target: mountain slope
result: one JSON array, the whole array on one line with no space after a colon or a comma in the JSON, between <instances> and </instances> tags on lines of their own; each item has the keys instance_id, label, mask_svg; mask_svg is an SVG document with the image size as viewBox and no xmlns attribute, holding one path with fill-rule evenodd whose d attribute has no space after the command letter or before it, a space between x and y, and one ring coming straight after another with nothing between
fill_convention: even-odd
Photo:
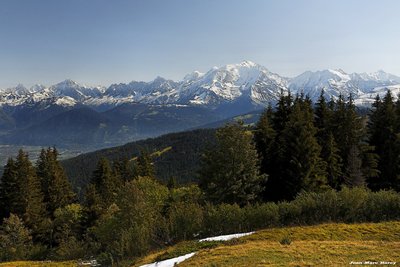
<instances>
[{"instance_id":1,"label":"mountain slope","mask_svg":"<svg viewBox=\"0 0 400 267\"><path fill-rule=\"evenodd\" d=\"M124 159L131 159L139 155L141 149L145 149L151 153L169 148L166 152L154 158L157 177L164 182L174 176L179 183L188 183L197 180L196 172L199 166L201 155L206 148L215 142L215 129L203 129L185 132L175 133L139 141L128 143L122 146L105 149L80 155L76 157L62 161L62 163L70 180L77 191L81 191L89 181L98 161L103 157L113 161Z\"/></svg>"}]
</instances>

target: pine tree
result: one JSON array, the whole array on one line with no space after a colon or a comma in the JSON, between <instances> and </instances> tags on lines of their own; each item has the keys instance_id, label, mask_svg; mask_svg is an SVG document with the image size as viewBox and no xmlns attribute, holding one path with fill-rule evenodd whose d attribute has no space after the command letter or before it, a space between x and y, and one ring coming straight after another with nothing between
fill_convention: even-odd
<instances>
[{"instance_id":1,"label":"pine tree","mask_svg":"<svg viewBox=\"0 0 400 267\"><path fill-rule=\"evenodd\" d=\"M261 173L267 174L271 172L272 165L273 163L274 153L273 149L274 143L276 137L276 133L272 125L273 115L272 107L268 105L268 107L262 114L256 126L254 134L257 151L259 152L261 159Z\"/></svg>"},{"instance_id":2,"label":"pine tree","mask_svg":"<svg viewBox=\"0 0 400 267\"><path fill-rule=\"evenodd\" d=\"M13 213L16 209L16 204L18 201L19 196L18 192L21 190L17 187L19 186L17 178L17 171L14 159L13 158L9 158L6 165L5 164L3 175L1 179L0 188L0 220L9 216L12 211Z\"/></svg>"},{"instance_id":3,"label":"pine tree","mask_svg":"<svg viewBox=\"0 0 400 267\"><path fill-rule=\"evenodd\" d=\"M153 163L150 155L147 150L143 149L142 149L138 158L137 157L136 172L136 177L148 177L155 178L155 171Z\"/></svg>"},{"instance_id":4,"label":"pine tree","mask_svg":"<svg viewBox=\"0 0 400 267\"><path fill-rule=\"evenodd\" d=\"M113 162L113 170L116 176L119 176L119 179L122 181L130 181L134 178L135 174L135 170L133 161L129 161L128 158L124 158L124 159L116 161Z\"/></svg>"},{"instance_id":5,"label":"pine tree","mask_svg":"<svg viewBox=\"0 0 400 267\"><path fill-rule=\"evenodd\" d=\"M397 121L396 107L390 91L388 91L382 102L378 96L373 105L373 110L370 116L370 120L368 124L369 142L370 145L375 148L375 151L378 156L379 160L377 167L380 173L380 179L369 179L369 185L374 189L384 189L395 188L398 183L397 177L400 172L399 161L400 148L397 141L398 138Z\"/></svg>"},{"instance_id":6,"label":"pine tree","mask_svg":"<svg viewBox=\"0 0 400 267\"><path fill-rule=\"evenodd\" d=\"M275 111L273 122L274 128L278 135L282 132L285 127L286 123L288 120L292 110L293 100L290 90L286 96L283 91L281 91L279 99L276 106L276 113Z\"/></svg>"},{"instance_id":7,"label":"pine tree","mask_svg":"<svg viewBox=\"0 0 400 267\"><path fill-rule=\"evenodd\" d=\"M326 165L320 157L321 148L319 145L315 136L317 130L314 126L313 121L313 111L309 102L304 100L301 96L295 99L293 108L279 142L283 149L283 153L280 154L280 161L283 167L282 169L283 183L284 187L282 192L285 198L292 198L302 190L311 191L318 191L326 188L327 181L326 176Z\"/></svg>"},{"instance_id":8,"label":"pine tree","mask_svg":"<svg viewBox=\"0 0 400 267\"><path fill-rule=\"evenodd\" d=\"M47 210L49 215L53 216L54 211L58 208L60 208L70 204L74 201L75 197L70 184L67 178L64 170L58 160L58 151L54 148L49 148L46 150L42 149L41 153L37 162L37 173L39 178L41 182L42 190L44 194L44 200L47 205Z\"/></svg>"},{"instance_id":9,"label":"pine tree","mask_svg":"<svg viewBox=\"0 0 400 267\"><path fill-rule=\"evenodd\" d=\"M94 186L102 201L104 208L106 208L115 201L116 194L122 183L118 176L113 173L112 169L108 160L103 158L98 162L96 170L93 173L91 182Z\"/></svg>"},{"instance_id":10,"label":"pine tree","mask_svg":"<svg viewBox=\"0 0 400 267\"><path fill-rule=\"evenodd\" d=\"M350 187L361 187L365 186L365 179L362 172L362 162L360 156L360 152L357 146L355 145L353 146L352 146L349 152L347 159L348 160L346 169L345 184Z\"/></svg>"},{"instance_id":11,"label":"pine tree","mask_svg":"<svg viewBox=\"0 0 400 267\"><path fill-rule=\"evenodd\" d=\"M216 146L211 150L205 153L202 163L202 167L200 173L200 186L206 193L208 199L216 203L236 203L240 205L244 205L256 201L258 196L262 189L262 184L266 179L266 175L259 173L258 165L259 161L256 149L253 143L253 134L241 123L232 123L218 130L216 134L217 140Z\"/></svg>"},{"instance_id":12,"label":"pine tree","mask_svg":"<svg viewBox=\"0 0 400 267\"><path fill-rule=\"evenodd\" d=\"M16 159L16 163L18 186L16 187L20 190L18 193L19 195L14 212L23 218L26 225L30 227L33 231L34 236L37 236L41 234L43 224L46 219L46 208L43 199L43 194L41 190L41 185L34 168L29 159L27 154L20 150Z\"/></svg>"},{"instance_id":13,"label":"pine tree","mask_svg":"<svg viewBox=\"0 0 400 267\"><path fill-rule=\"evenodd\" d=\"M342 160L339 154L338 146L334 139L333 133L330 133L322 148L321 154L321 158L326 162L326 168L329 187L330 186L335 189L339 190L341 185L344 181L343 182L342 164Z\"/></svg>"}]
</instances>

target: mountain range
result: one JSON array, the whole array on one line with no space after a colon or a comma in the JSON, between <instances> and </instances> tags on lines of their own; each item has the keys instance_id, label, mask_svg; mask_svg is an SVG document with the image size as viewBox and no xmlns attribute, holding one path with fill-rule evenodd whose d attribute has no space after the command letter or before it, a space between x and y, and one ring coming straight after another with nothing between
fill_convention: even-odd
<instances>
[{"instance_id":1,"label":"mountain range","mask_svg":"<svg viewBox=\"0 0 400 267\"><path fill-rule=\"evenodd\" d=\"M381 71L373 73L347 73L342 70L307 71L294 78L283 77L258 64L248 61L244 61L237 64L231 64L220 67L215 67L204 73L195 71L187 75L179 82L158 77L151 82L135 81L128 83L113 84L107 87L101 86L85 86L71 80L67 80L51 86L35 85L29 89L21 85L11 88L0 90L0 143L37 145L78 146L90 144L96 149L176 131L196 128L235 116L259 110L270 104L274 104L281 93L285 94L290 91L294 94L303 93L316 100L323 89L327 98L352 94L356 104L362 106L370 106L377 94L384 95L389 88L396 96L400 91L400 77Z\"/></svg>"}]
</instances>

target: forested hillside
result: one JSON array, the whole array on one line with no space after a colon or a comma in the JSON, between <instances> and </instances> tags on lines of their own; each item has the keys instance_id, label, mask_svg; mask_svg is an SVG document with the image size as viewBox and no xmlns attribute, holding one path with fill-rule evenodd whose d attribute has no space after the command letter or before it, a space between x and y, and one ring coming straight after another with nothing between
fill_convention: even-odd
<instances>
[{"instance_id":1,"label":"forested hillside","mask_svg":"<svg viewBox=\"0 0 400 267\"><path fill-rule=\"evenodd\" d=\"M199 178L195 175L200 163L201 154L207 147L211 147L215 142L215 129L201 129L190 131L164 135L160 137L143 140L126 144L122 146L97 151L62 161L62 164L66 171L68 177L76 190L79 191L88 183L98 161L103 157L111 161L127 160L131 160L139 155L141 150L144 150L151 154L155 164L156 176L162 181L166 182L171 178L175 178L178 183L184 183L197 182Z\"/></svg>"}]
</instances>

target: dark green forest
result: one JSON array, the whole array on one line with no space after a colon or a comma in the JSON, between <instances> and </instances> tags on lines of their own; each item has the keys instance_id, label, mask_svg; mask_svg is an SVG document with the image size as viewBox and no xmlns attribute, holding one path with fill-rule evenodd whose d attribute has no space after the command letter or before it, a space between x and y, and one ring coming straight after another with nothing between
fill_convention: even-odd
<instances>
[{"instance_id":1,"label":"dark green forest","mask_svg":"<svg viewBox=\"0 0 400 267\"><path fill-rule=\"evenodd\" d=\"M185 134L173 134L139 143L129 144L123 150L94 153L60 164L56 148L43 149L37 162L33 164L26 153L21 150L16 158L10 158L5 166L0 185L0 215L3 220L0 230L0 260L45 259L63 260L95 257L101 263L108 265L124 265L151 251L182 241L203 237L287 225L303 225L327 222L374 222L400 219L400 101L395 101L390 92L381 100L378 96L368 114L359 114L351 96L340 96L335 100L326 100L322 92L316 104L304 95L281 95L276 107L268 107L263 113L256 125L248 126L239 121L227 124L216 130L198 130ZM185 170L190 170L185 177L178 174ZM89 170L92 174L78 177ZM68 179L70 174L76 178Z\"/></svg>"}]
</instances>

